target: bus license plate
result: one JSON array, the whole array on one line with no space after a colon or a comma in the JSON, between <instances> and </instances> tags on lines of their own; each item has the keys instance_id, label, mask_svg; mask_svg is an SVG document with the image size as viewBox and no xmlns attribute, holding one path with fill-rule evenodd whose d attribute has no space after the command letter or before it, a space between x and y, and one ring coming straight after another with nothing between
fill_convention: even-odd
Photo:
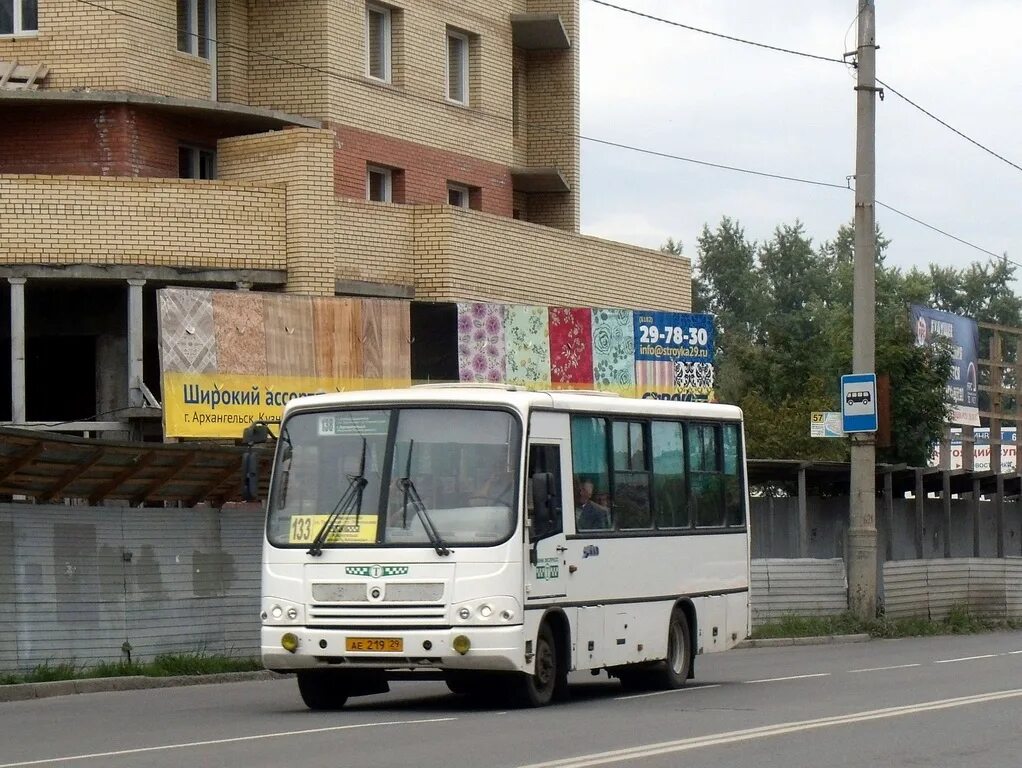
<instances>
[{"instance_id":1,"label":"bus license plate","mask_svg":"<svg viewBox=\"0 0 1022 768\"><path fill-rule=\"evenodd\" d=\"M346 650L350 652L375 652L394 653L403 651L403 638L398 638L349 637L346 640Z\"/></svg>"}]
</instances>

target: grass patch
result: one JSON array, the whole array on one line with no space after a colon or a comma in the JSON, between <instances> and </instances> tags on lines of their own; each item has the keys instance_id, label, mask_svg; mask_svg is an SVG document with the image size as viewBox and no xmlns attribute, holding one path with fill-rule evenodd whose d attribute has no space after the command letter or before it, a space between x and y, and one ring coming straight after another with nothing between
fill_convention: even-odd
<instances>
[{"instance_id":1,"label":"grass patch","mask_svg":"<svg viewBox=\"0 0 1022 768\"><path fill-rule=\"evenodd\" d=\"M989 619L973 615L966 608L956 607L951 609L947 617L941 620L919 618L891 619L883 617L868 621L859 618L849 612L827 617L788 616L755 629L751 635L752 639L761 639L856 634L867 634L874 638L895 638L957 634L970 634L1007 629L1022 629L1022 621Z\"/></svg>"},{"instance_id":2,"label":"grass patch","mask_svg":"<svg viewBox=\"0 0 1022 768\"><path fill-rule=\"evenodd\" d=\"M47 682L82 679L133 676L162 677L211 674L262 670L263 666L258 659L221 656L202 654L165 654L157 656L150 662L123 661L102 663L91 666L78 665L71 662L49 663L38 665L28 673L17 675L0 675L0 685Z\"/></svg>"}]
</instances>

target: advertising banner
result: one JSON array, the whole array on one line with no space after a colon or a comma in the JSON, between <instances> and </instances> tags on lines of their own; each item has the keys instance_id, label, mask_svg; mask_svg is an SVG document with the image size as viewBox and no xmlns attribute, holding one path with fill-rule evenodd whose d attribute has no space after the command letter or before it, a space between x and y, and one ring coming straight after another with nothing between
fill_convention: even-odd
<instances>
[{"instance_id":1,"label":"advertising banner","mask_svg":"<svg viewBox=\"0 0 1022 768\"><path fill-rule=\"evenodd\" d=\"M991 471L991 460L993 448L990 443L990 428L978 428L974 430L973 455L973 470L978 471ZM1013 473L1017 468L1017 431L1015 427L1001 427L1002 443L1000 447L1001 458L1000 471L1004 473ZM964 452L969 449L967 444L963 443L960 430L953 429L951 436L949 469L961 469L964 465ZM930 463L931 466L940 466L941 445L936 444Z\"/></svg>"},{"instance_id":2,"label":"advertising banner","mask_svg":"<svg viewBox=\"0 0 1022 768\"><path fill-rule=\"evenodd\" d=\"M939 337L949 339L952 347L952 367L947 386L947 399L951 407L950 423L974 426L979 426L978 377L978 326L973 319L913 304L910 309L916 345L921 346L932 343Z\"/></svg>"},{"instance_id":3,"label":"advertising banner","mask_svg":"<svg viewBox=\"0 0 1022 768\"><path fill-rule=\"evenodd\" d=\"M302 395L376 388L405 387L411 384L409 306L407 301L360 298L316 297L244 291L168 288L157 291L164 436L178 438L238 439L252 421L279 421L287 401Z\"/></svg>"},{"instance_id":4,"label":"advertising banner","mask_svg":"<svg viewBox=\"0 0 1022 768\"><path fill-rule=\"evenodd\" d=\"M634 350L637 373L646 364L670 364L674 373L673 381L666 386L659 382L652 382L653 386L639 387L641 397L667 397L686 400L712 400L714 385L714 361L715 339L713 317L705 314L653 311L634 311L633 318Z\"/></svg>"},{"instance_id":5,"label":"advertising banner","mask_svg":"<svg viewBox=\"0 0 1022 768\"><path fill-rule=\"evenodd\" d=\"M711 315L613 308L549 307L487 303L458 303L456 321L457 365L460 382L505 382L532 389L594 389L634 397L708 402L714 399L714 327ZM430 333L436 333L436 322L427 327L417 327L414 335L424 347L430 345Z\"/></svg>"}]
</instances>

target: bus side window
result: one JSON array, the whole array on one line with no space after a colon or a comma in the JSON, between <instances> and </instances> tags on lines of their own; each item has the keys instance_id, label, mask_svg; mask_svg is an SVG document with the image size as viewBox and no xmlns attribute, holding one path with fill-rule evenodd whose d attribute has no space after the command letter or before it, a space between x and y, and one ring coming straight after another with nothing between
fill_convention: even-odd
<instances>
[{"instance_id":1,"label":"bus side window","mask_svg":"<svg viewBox=\"0 0 1022 768\"><path fill-rule=\"evenodd\" d=\"M535 539L544 538L563 531L562 513L563 507L561 496L561 476L559 446L555 445L534 444L529 447L528 468L527 508L530 515L534 514L532 496L531 478L538 473L549 473L553 480L550 487L551 499L550 504L551 518L533 520Z\"/></svg>"}]
</instances>

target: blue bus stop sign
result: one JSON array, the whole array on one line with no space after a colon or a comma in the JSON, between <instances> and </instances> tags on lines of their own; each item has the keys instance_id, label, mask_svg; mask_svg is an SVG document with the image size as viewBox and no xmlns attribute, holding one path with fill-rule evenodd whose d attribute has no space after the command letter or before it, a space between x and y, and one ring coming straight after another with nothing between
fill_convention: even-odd
<instances>
[{"instance_id":1,"label":"blue bus stop sign","mask_svg":"<svg viewBox=\"0 0 1022 768\"><path fill-rule=\"evenodd\" d=\"M844 432L876 432L878 427L876 395L877 390L875 373L842 375L841 380L841 402L842 424Z\"/></svg>"}]
</instances>

